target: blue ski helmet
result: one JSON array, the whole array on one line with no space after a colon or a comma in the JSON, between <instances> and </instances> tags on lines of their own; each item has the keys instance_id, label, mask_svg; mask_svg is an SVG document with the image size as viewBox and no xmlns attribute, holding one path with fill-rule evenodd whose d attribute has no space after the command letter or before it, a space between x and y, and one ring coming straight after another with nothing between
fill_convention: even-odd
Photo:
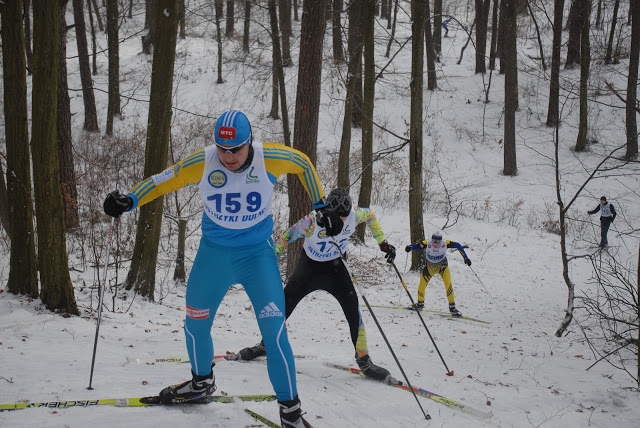
<instances>
[{"instance_id":1,"label":"blue ski helmet","mask_svg":"<svg viewBox=\"0 0 640 428\"><path fill-rule=\"evenodd\" d=\"M442 233L438 231L437 231L432 234L431 240L437 242L441 242L442 240Z\"/></svg>"},{"instance_id":2,"label":"blue ski helmet","mask_svg":"<svg viewBox=\"0 0 640 428\"><path fill-rule=\"evenodd\" d=\"M216 144L229 147L235 147L243 145L250 145L252 142L252 135L250 122L243 112L235 110L229 110L220 115L216 122L214 133L214 140Z\"/></svg>"},{"instance_id":3,"label":"blue ski helmet","mask_svg":"<svg viewBox=\"0 0 640 428\"><path fill-rule=\"evenodd\" d=\"M327 201L330 209L334 210L339 216L344 217L348 216L352 209L352 202L348 192L344 189L338 187L332 190L327 197Z\"/></svg>"}]
</instances>

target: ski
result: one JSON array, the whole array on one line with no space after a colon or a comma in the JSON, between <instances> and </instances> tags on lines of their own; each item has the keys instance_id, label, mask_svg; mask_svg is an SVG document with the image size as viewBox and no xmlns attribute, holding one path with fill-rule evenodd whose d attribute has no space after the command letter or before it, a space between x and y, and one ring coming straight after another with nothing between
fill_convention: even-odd
<instances>
[{"instance_id":1,"label":"ski","mask_svg":"<svg viewBox=\"0 0 640 428\"><path fill-rule=\"evenodd\" d=\"M424 312L431 313L438 316L455 320L466 320L480 323L485 324L491 324L491 322L486 321L479 319L466 316L457 317L453 317L450 313L442 311L435 310L423 308L421 311ZM372 306L373 307L389 309L396 309L409 310L416 311L412 306L404 307L406 306Z\"/></svg>"},{"instance_id":2,"label":"ski","mask_svg":"<svg viewBox=\"0 0 640 428\"><path fill-rule=\"evenodd\" d=\"M438 403L472 416L482 419L488 419L493 416L493 412L486 412L476 409L454 400L429 391L419 387L413 387L413 391L417 395L430 399ZM360 369L344 366L337 364L325 362L324 365L330 367L346 371L357 375L366 378ZM390 376L382 383L411 392L411 389L402 382Z\"/></svg>"},{"instance_id":3,"label":"ski","mask_svg":"<svg viewBox=\"0 0 640 428\"><path fill-rule=\"evenodd\" d=\"M189 363L190 361L189 357L185 356L186 357L179 357L157 358L146 359L138 358L134 360L139 364L151 365L169 363L175 363L182 364ZM214 362L223 360L228 361L236 361L247 362L239 359L239 354L235 353L230 353L228 354L214 355L213 360ZM305 355L294 355L295 359L305 359L315 358L315 356ZM259 360L266 360L266 357L258 357L253 360L261 361ZM133 361L128 358L127 359L129 361Z\"/></svg>"},{"instance_id":4,"label":"ski","mask_svg":"<svg viewBox=\"0 0 640 428\"><path fill-rule=\"evenodd\" d=\"M213 395L190 401L184 401L167 404L161 403L159 396L138 397L107 399L91 399L67 401L30 402L22 403L12 403L0 404L0 412L42 407L59 409L63 408L78 407L112 406L119 407L137 407L160 406L173 406L177 404L186 404L190 405L201 404L205 404L213 402L224 403L232 403L238 400L243 402L250 401L258 402L267 401L273 401L276 399L275 395L263 394L265 395Z\"/></svg>"},{"instance_id":5,"label":"ski","mask_svg":"<svg viewBox=\"0 0 640 428\"><path fill-rule=\"evenodd\" d=\"M260 422L271 428L281 428L281 426L261 415L249 409L245 408L244 412L251 416L255 420Z\"/></svg>"}]
</instances>

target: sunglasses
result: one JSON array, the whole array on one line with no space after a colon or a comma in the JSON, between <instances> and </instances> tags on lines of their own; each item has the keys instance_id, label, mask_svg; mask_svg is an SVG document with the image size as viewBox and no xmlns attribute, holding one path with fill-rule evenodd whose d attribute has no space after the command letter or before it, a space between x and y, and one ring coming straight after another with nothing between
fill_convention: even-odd
<instances>
[{"instance_id":1,"label":"sunglasses","mask_svg":"<svg viewBox=\"0 0 640 428\"><path fill-rule=\"evenodd\" d=\"M228 153L234 154L241 150L245 145L244 144L237 146L233 147L229 147L221 145L216 144L217 148L223 152Z\"/></svg>"}]
</instances>

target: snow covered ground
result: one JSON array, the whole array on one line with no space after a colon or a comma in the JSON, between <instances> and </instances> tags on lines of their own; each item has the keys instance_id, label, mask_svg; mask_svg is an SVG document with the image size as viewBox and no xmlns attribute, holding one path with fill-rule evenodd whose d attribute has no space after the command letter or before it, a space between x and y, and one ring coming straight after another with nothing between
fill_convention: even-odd
<instances>
[{"instance_id":1,"label":"snow covered ground","mask_svg":"<svg viewBox=\"0 0 640 428\"><path fill-rule=\"evenodd\" d=\"M465 266L457 252L449 255L457 306L464 314L488 323L448 319L430 311L422 314L445 365L416 313L387 307L411 303L401 283L369 235L364 246L350 246L349 263L411 384L494 415L485 421L425 398L415 399L411 393L322 365L326 362L355 366L348 328L338 303L322 291L305 298L287 324L294 353L307 357L296 361L299 393L307 419L316 427L613 427L636 427L640 418L640 397L629 375L603 362L587 370L597 359L575 321L561 339L555 336L567 304L567 290L562 278L558 236L544 231L538 225L557 216L552 162L554 131L544 127L547 86L540 83L535 64L523 54L532 48L531 41L521 42L521 94L518 131L518 177L502 176L502 76L492 75L490 103L483 104L483 77L474 75L473 52L467 51L462 64L456 65L465 37L459 29L443 40L438 91L425 93L425 169L429 210L425 216L425 234L444 227L442 178L454 200L461 203L464 216L444 231L447 238L468 244L472 267ZM173 268L160 269L158 275L164 286L162 303L151 303L133 295L106 295L91 390L87 390L96 328L96 269L103 270L101 265L71 272L82 317L65 318L47 311L38 301L0 291L0 404L146 396L190 377L190 365L175 363L144 364L150 359L186 356L183 331L185 287L166 280ZM233 107L247 111L259 139L273 138L280 123L266 118L270 101L268 62L232 62L242 51L237 41L230 43L225 85L215 85L215 43L211 37L213 27L199 25L179 45L176 72L176 107L215 117L219 111ZM0 413L1 427L261 427L242 411L247 407L277 422L277 404L271 402L143 408L39 408ZM396 264L414 299L419 278L402 248L410 242L405 151L376 165L373 205L389 241L399 249ZM604 193L621 213L610 233L610 256L623 263L637 261L638 239L625 233L640 219L637 178L632 176L593 181L575 204L573 217L585 219ZM570 197L602 154L621 140L624 130L620 113L593 103L592 134L601 140L588 154L574 154L576 115L575 100L570 100L561 134L561 160L563 167L563 196ZM212 330L216 354L239 350L260 340L254 312L241 286L235 286L222 303ZM328 190L335 181L335 171L328 166L336 155L342 123L342 91L333 68L325 76L319 139L319 172ZM394 59L394 75L385 75L377 88L376 120L402 136L409 113L407 76L410 48ZM222 361L214 367L219 394L272 394L264 360L245 363ZM151 64L141 55L138 37L121 44L123 92L140 99L144 90L133 77L148 78ZM363 307L371 357L400 380L405 380L369 311ZM124 120L115 124L120 137L146 122L145 104L130 99L124 109ZM580 293L594 293L592 264L584 258L572 262L570 275ZM599 227L596 216L570 244L572 254L587 253L598 239ZM435 277L427 289L426 307L440 311L447 310L443 281ZM8 252L4 246L0 256L0 284L5 285L8 274ZM106 88L106 57L101 57L96 87ZM71 87L79 87L76 58L69 60ZM82 116L81 98L72 99L78 135ZM378 150L399 143L375 131ZM139 27L137 20L123 22L123 36ZM105 94L97 93L100 110L107 111ZM70 32L68 56L74 57L75 41ZM602 77L613 78L615 70L599 69ZM406 37L410 22L397 32L400 40ZM295 69L287 71L292 86L296 83ZM386 63L382 44L377 60ZM632 374L638 361L627 361ZM289 89L290 109L296 91ZM198 236L189 238L191 252ZM176 124L185 118L176 110ZM426 422L421 407L433 418ZM353 144L359 145L359 134L354 133ZM445 364L455 375L446 377ZM119 269L120 283L127 268ZM209 38L196 38L201 31Z\"/></svg>"}]
</instances>

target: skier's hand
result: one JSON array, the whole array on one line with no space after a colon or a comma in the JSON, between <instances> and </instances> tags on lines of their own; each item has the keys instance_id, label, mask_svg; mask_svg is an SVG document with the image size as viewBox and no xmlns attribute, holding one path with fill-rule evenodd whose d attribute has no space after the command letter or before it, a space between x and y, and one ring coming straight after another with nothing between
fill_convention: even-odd
<instances>
[{"instance_id":1,"label":"skier's hand","mask_svg":"<svg viewBox=\"0 0 640 428\"><path fill-rule=\"evenodd\" d=\"M472 264L471 260L469 258L465 258L464 261L466 265L470 267Z\"/></svg>"},{"instance_id":2,"label":"skier's hand","mask_svg":"<svg viewBox=\"0 0 640 428\"><path fill-rule=\"evenodd\" d=\"M112 217L118 217L125 212L130 210L133 206L133 202L132 198L127 195L123 195L117 190L116 190L108 194L103 204L104 212L108 215Z\"/></svg>"},{"instance_id":3,"label":"skier's hand","mask_svg":"<svg viewBox=\"0 0 640 428\"><path fill-rule=\"evenodd\" d=\"M380 250L386 253L385 260L386 258L387 263L393 263L395 259L396 255L396 251L395 247L391 245L390 245L386 240L379 244L379 246Z\"/></svg>"},{"instance_id":4,"label":"skier's hand","mask_svg":"<svg viewBox=\"0 0 640 428\"><path fill-rule=\"evenodd\" d=\"M405 248L405 252L410 253L412 250L413 249L411 245L407 245Z\"/></svg>"},{"instance_id":5,"label":"skier's hand","mask_svg":"<svg viewBox=\"0 0 640 428\"><path fill-rule=\"evenodd\" d=\"M339 234L342 230L344 224L338 213L328 208L322 208L317 210L316 217L316 221L319 226L325 228L327 236L335 236Z\"/></svg>"}]
</instances>

